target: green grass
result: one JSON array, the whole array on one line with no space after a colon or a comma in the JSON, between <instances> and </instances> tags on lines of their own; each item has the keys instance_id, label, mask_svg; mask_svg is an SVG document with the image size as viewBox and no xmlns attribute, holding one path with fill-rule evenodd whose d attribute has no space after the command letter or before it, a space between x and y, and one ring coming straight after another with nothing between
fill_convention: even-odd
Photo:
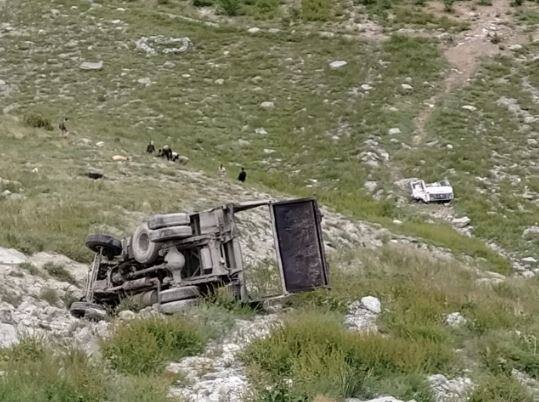
<instances>
[{"instance_id":1,"label":"green grass","mask_svg":"<svg viewBox=\"0 0 539 402\"><path fill-rule=\"evenodd\" d=\"M167 395L170 379L152 375L146 375L142 377L132 376L119 376L108 368L102 361L88 358L82 351L46 344L41 340L36 338L25 338L18 345L0 350L0 364L3 374L0 378L0 400L4 401L21 402L31 401L40 402L52 401L59 402L99 402L104 401L119 402L132 401L163 402L170 401Z\"/></svg>"},{"instance_id":2,"label":"green grass","mask_svg":"<svg viewBox=\"0 0 539 402\"><path fill-rule=\"evenodd\" d=\"M164 363L200 352L204 344L204 338L196 327L185 319L177 318L157 318L133 320L127 323L120 323L115 327L111 338L102 342L103 355L110 363L112 367L123 373L137 375L156 373L160 372L163 368Z\"/></svg>"},{"instance_id":3,"label":"green grass","mask_svg":"<svg viewBox=\"0 0 539 402\"><path fill-rule=\"evenodd\" d=\"M58 293L55 289L47 287L43 287L41 291L39 297L43 300L44 300L48 303L53 306L56 306L60 300L58 294Z\"/></svg>"},{"instance_id":4,"label":"green grass","mask_svg":"<svg viewBox=\"0 0 539 402\"><path fill-rule=\"evenodd\" d=\"M469 400L472 402L481 402L485 401L500 402L532 402L532 397L526 389L513 378L506 376L491 376L483 380L471 396Z\"/></svg>"},{"instance_id":5,"label":"green grass","mask_svg":"<svg viewBox=\"0 0 539 402\"><path fill-rule=\"evenodd\" d=\"M42 267L46 272L57 280L67 282L73 284L77 284L77 282L68 270L64 266L50 262L48 262Z\"/></svg>"}]
</instances>

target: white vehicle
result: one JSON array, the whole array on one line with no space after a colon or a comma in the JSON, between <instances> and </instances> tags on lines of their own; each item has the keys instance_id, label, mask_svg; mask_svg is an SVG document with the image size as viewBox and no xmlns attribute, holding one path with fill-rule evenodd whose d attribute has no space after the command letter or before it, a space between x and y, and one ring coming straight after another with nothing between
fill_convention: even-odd
<instances>
[{"instance_id":1,"label":"white vehicle","mask_svg":"<svg viewBox=\"0 0 539 402\"><path fill-rule=\"evenodd\" d=\"M410 183L412 194L412 199L426 203L437 202L450 202L454 198L453 189L449 182L445 180L438 182L427 184L422 180L417 180Z\"/></svg>"}]
</instances>

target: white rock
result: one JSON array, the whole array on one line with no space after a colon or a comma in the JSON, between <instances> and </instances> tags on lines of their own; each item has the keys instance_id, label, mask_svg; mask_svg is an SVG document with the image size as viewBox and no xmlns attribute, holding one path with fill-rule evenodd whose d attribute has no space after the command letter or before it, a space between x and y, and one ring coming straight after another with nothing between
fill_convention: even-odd
<instances>
[{"instance_id":1,"label":"white rock","mask_svg":"<svg viewBox=\"0 0 539 402\"><path fill-rule=\"evenodd\" d=\"M414 89L412 85L408 84L401 84L401 88L406 91L412 91Z\"/></svg>"},{"instance_id":2,"label":"white rock","mask_svg":"<svg viewBox=\"0 0 539 402\"><path fill-rule=\"evenodd\" d=\"M138 83L145 86L150 86L152 83L150 78L148 77L143 77L145 78L140 78L137 80L137 84Z\"/></svg>"},{"instance_id":3,"label":"white rock","mask_svg":"<svg viewBox=\"0 0 539 402\"><path fill-rule=\"evenodd\" d=\"M523 233L522 237L526 239L539 238L539 226L530 226L523 231Z\"/></svg>"},{"instance_id":4,"label":"white rock","mask_svg":"<svg viewBox=\"0 0 539 402\"><path fill-rule=\"evenodd\" d=\"M452 224L456 227L459 228L463 228L469 225L471 221L472 220L468 217L467 216L459 218L455 218L452 220Z\"/></svg>"},{"instance_id":5,"label":"white rock","mask_svg":"<svg viewBox=\"0 0 539 402\"><path fill-rule=\"evenodd\" d=\"M213 82L215 82L215 84L219 85L223 85L224 83L224 79L220 78L221 79L217 79Z\"/></svg>"},{"instance_id":6,"label":"white rock","mask_svg":"<svg viewBox=\"0 0 539 402\"><path fill-rule=\"evenodd\" d=\"M378 185L379 184L375 181L367 181L364 183L364 187L371 193L375 191Z\"/></svg>"},{"instance_id":7,"label":"white rock","mask_svg":"<svg viewBox=\"0 0 539 402\"><path fill-rule=\"evenodd\" d=\"M396 135L401 134L401 132L400 128L391 128L388 130L388 134L391 135Z\"/></svg>"},{"instance_id":8,"label":"white rock","mask_svg":"<svg viewBox=\"0 0 539 402\"><path fill-rule=\"evenodd\" d=\"M509 46L509 50L514 51L518 51L523 49L523 46L519 44L516 44Z\"/></svg>"},{"instance_id":9,"label":"white rock","mask_svg":"<svg viewBox=\"0 0 539 402\"><path fill-rule=\"evenodd\" d=\"M104 141L100 141L95 144L97 147L103 147L105 145Z\"/></svg>"},{"instance_id":10,"label":"white rock","mask_svg":"<svg viewBox=\"0 0 539 402\"><path fill-rule=\"evenodd\" d=\"M256 128L255 131L256 134L261 135L266 135L269 133L263 128Z\"/></svg>"},{"instance_id":11,"label":"white rock","mask_svg":"<svg viewBox=\"0 0 539 402\"><path fill-rule=\"evenodd\" d=\"M341 60L337 60L329 63L329 67L332 69L339 69L347 65L348 63L345 61Z\"/></svg>"},{"instance_id":12,"label":"white rock","mask_svg":"<svg viewBox=\"0 0 539 402\"><path fill-rule=\"evenodd\" d=\"M0 247L0 264L20 264L26 262L27 262L27 257L22 253L14 249L9 249Z\"/></svg>"},{"instance_id":13,"label":"white rock","mask_svg":"<svg viewBox=\"0 0 539 402\"><path fill-rule=\"evenodd\" d=\"M466 400L467 395L473 388L474 384L468 377L458 377L451 380L440 374L436 374L428 377L427 380L432 391L435 402L460 401Z\"/></svg>"},{"instance_id":14,"label":"white rock","mask_svg":"<svg viewBox=\"0 0 539 402\"><path fill-rule=\"evenodd\" d=\"M13 325L4 323L0 323L0 347L8 347L18 342L18 337L16 329Z\"/></svg>"},{"instance_id":15,"label":"white rock","mask_svg":"<svg viewBox=\"0 0 539 402\"><path fill-rule=\"evenodd\" d=\"M252 27L248 29L247 32L253 34L259 33L261 30L260 28L256 27Z\"/></svg>"},{"instance_id":16,"label":"white rock","mask_svg":"<svg viewBox=\"0 0 539 402\"><path fill-rule=\"evenodd\" d=\"M90 62L86 61L86 62L81 63L79 67L83 70L99 70L103 69L104 64L103 61L94 62Z\"/></svg>"},{"instance_id":17,"label":"white rock","mask_svg":"<svg viewBox=\"0 0 539 402\"><path fill-rule=\"evenodd\" d=\"M477 110L477 108L475 106L471 105L464 105L463 104L462 109L467 110L473 112Z\"/></svg>"},{"instance_id":18,"label":"white rock","mask_svg":"<svg viewBox=\"0 0 539 402\"><path fill-rule=\"evenodd\" d=\"M375 297L371 296L366 296L362 298L361 299L361 306L366 309L378 315L381 311L381 304L379 299Z\"/></svg>"},{"instance_id":19,"label":"white rock","mask_svg":"<svg viewBox=\"0 0 539 402\"><path fill-rule=\"evenodd\" d=\"M270 101L265 101L261 103L260 106L263 109L267 109L265 110L273 109L275 106L274 102Z\"/></svg>"},{"instance_id":20,"label":"white rock","mask_svg":"<svg viewBox=\"0 0 539 402\"><path fill-rule=\"evenodd\" d=\"M136 318L136 314L132 311L128 310L122 310L118 315L119 319L124 321L128 321Z\"/></svg>"},{"instance_id":21,"label":"white rock","mask_svg":"<svg viewBox=\"0 0 539 402\"><path fill-rule=\"evenodd\" d=\"M362 84L361 87L362 90L367 91L371 90L372 88L372 86L368 84Z\"/></svg>"},{"instance_id":22,"label":"white rock","mask_svg":"<svg viewBox=\"0 0 539 402\"><path fill-rule=\"evenodd\" d=\"M446 147L447 149L452 150L454 148L452 144L447 144Z\"/></svg>"},{"instance_id":23,"label":"white rock","mask_svg":"<svg viewBox=\"0 0 539 402\"><path fill-rule=\"evenodd\" d=\"M166 61L163 65L164 68L173 68L177 65L176 64L170 61Z\"/></svg>"},{"instance_id":24,"label":"white rock","mask_svg":"<svg viewBox=\"0 0 539 402\"><path fill-rule=\"evenodd\" d=\"M537 260L535 258L531 257L524 257L526 258L522 258L521 261L527 264L528 264L532 265L537 263Z\"/></svg>"},{"instance_id":25,"label":"white rock","mask_svg":"<svg viewBox=\"0 0 539 402\"><path fill-rule=\"evenodd\" d=\"M458 327L463 325L467 323L467 322L466 318L462 316L460 312L455 312L447 315L445 319L445 323L450 326L453 327Z\"/></svg>"}]
</instances>

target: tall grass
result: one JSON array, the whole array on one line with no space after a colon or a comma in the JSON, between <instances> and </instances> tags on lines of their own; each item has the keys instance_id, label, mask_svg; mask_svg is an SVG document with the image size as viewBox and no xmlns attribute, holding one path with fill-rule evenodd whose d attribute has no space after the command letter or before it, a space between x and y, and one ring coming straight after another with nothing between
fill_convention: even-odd
<instances>
[{"instance_id":1,"label":"tall grass","mask_svg":"<svg viewBox=\"0 0 539 402\"><path fill-rule=\"evenodd\" d=\"M104 357L109 361L112 367L123 373L136 375L158 373L163 367L164 363L189 355L195 354L203 350L204 340L197 327L183 319L176 317L172 318L154 318L133 320L127 323L120 323L116 326L110 339L104 340L101 345Z\"/></svg>"}]
</instances>

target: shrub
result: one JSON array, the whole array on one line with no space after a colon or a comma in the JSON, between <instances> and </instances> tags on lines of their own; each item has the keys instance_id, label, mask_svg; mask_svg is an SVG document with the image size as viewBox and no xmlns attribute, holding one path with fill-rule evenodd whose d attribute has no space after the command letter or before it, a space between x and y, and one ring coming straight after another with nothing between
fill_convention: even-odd
<instances>
[{"instance_id":1,"label":"shrub","mask_svg":"<svg viewBox=\"0 0 539 402\"><path fill-rule=\"evenodd\" d=\"M43 128L47 130L52 131L53 127L49 119L38 113L29 113L24 116L24 121L28 126L36 128Z\"/></svg>"},{"instance_id":2,"label":"shrub","mask_svg":"<svg viewBox=\"0 0 539 402\"><path fill-rule=\"evenodd\" d=\"M241 1L239 0L216 0L220 11L226 15L229 16L235 16L239 14L241 9Z\"/></svg>"},{"instance_id":3,"label":"shrub","mask_svg":"<svg viewBox=\"0 0 539 402\"><path fill-rule=\"evenodd\" d=\"M455 0L443 0L444 6L445 11L450 12L452 11L452 8Z\"/></svg>"},{"instance_id":4,"label":"shrub","mask_svg":"<svg viewBox=\"0 0 539 402\"><path fill-rule=\"evenodd\" d=\"M34 338L24 339L17 345L0 351L3 364L3 374L0 378L0 400L9 401L66 401L97 402L106 399L105 374L103 369L90 361L84 352L73 349L67 349L53 350L44 346L40 340Z\"/></svg>"},{"instance_id":5,"label":"shrub","mask_svg":"<svg viewBox=\"0 0 539 402\"><path fill-rule=\"evenodd\" d=\"M67 282L73 284L77 284L77 282L70 273L66 270L64 266L56 264L49 262L43 266L44 270L50 274L53 277L60 281Z\"/></svg>"},{"instance_id":6,"label":"shrub","mask_svg":"<svg viewBox=\"0 0 539 402\"><path fill-rule=\"evenodd\" d=\"M301 14L303 19L309 21L326 21L330 16L331 8L332 8L330 0L301 0Z\"/></svg>"},{"instance_id":7,"label":"shrub","mask_svg":"<svg viewBox=\"0 0 539 402\"><path fill-rule=\"evenodd\" d=\"M18 265L19 267L20 268L26 271L32 275L40 275L40 272L38 268L32 264L30 263L24 262Z\"/></svg>"},{"instance_id":8,"label":"shrub","mask_svg":"<svg viewBox=\"0 0 539 402\"><path fill-rule=\"evenodd\" d=\"M59 298L58 294L56 290L48 287L43 287L40 293L40 297L41 299L46 301L47 302L51 305L55 306L59 303Z\"/></svg>"},{"instance_id":9,"label":"shrub","mask_svg":"<svg viewBox=\"0 0 539 402\"><path fill-rule=\"evenodd\" d=\"M197 353L201 351L204 343L203 338L195 326L180 318L152 318L150 319L138 319L115 327L112 337L102 343L103 354L110 362L112 367L124 373L138 375L158 372L167 360L172 360Z\"/></svg>"},{"instance_id":10,"label":"shrub","mask_svg":"<svg viewBox=\"0 0 539 402\"><path fill-rule=\"evenodd\" d=\"M486 378L474 391L469 400L471 402L497 401L504 402L531 402L532 398L526 389L519 383L511 377L503 375L497 375Z\"/></svg>"},{"instance_id":11,"label":"shrub","mask_svg":"<svg viewBox=\"0 0 539 402\"><path fill-rule=\"evenodd\" d=\"M213 6L214 4L214 0L193 0L192 2L193 6L198 7L204 7Z\"/></svg>"},{"instance_id":12,"label":"shrub","mask_svg":"<svg viewBox=\"0 0 539 402\"><path fill-rule=\"evenodd\" d=\"M254 371L260 370L268 382L260 388L264 388L269 384L277 384L277 389L283 385L282 378L290 379L289 393L310 399L319 394L335 397L345 397L369 394L378 381L421 373L438 372L444 369L452 358L452 351L433 342L422 340L411 340L353 333L345 330L337 316L329 314L304 312L290 318L284 327L275 330L271 336L265 339L256 341L248 346L242 357Z\"/></svg>"}]
</instances>

